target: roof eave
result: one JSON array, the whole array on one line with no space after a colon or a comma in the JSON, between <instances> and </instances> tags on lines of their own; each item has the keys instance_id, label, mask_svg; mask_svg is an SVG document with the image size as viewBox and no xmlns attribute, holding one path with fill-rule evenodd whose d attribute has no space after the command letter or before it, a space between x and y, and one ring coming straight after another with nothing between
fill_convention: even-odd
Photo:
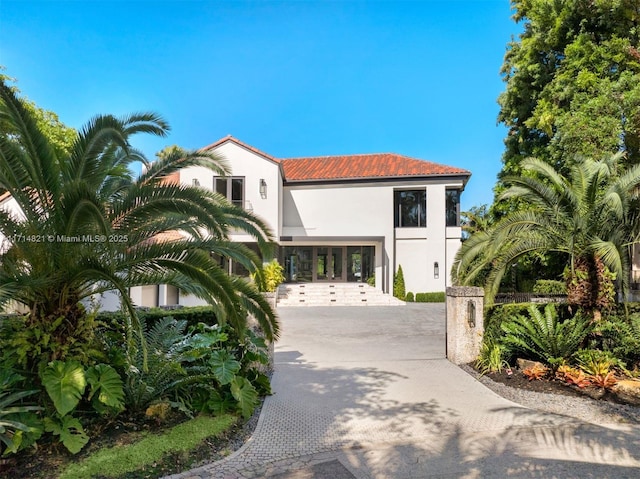
<instances>
[{"instance_id":1,"label":"roof eave","mask_svg":"<svg viewBox=\"0 0 640 479\"><path fill-rule=\"evenodd\" d=\"M449 173L422 175L402 175L388 176L337 178L303 179L292 179L283 178L284 185L293 184L332 184L356 182L360 183L367 182L385 182L402 180L407 181L415 181L438 178L459 178L463 180L463 187L467 183L472 173L467 171L458 173Z\"/></svg>"}]
</instances>

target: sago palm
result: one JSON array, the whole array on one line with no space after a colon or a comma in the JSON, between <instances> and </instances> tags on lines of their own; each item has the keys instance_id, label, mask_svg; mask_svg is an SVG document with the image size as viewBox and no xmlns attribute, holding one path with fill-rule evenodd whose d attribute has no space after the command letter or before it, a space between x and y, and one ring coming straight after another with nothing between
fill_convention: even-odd
<instances>
[{"instance_id":1,"label":"sago palm","mask_svg":"<svg viewBox=\"0 0 640 479\"><path fill-rule=\"evenodd\" d=\"M640 183L640 165L622 171L621 154L599 160L587 159L575 162L566 177L557 172L548 164L535 158L523 161L523 175L508 178L510 186L500 198L516 198L531 206L525 210L515 211L505 216L487 230L476 233L464 242L456 258L453 274L459 284L472 284L489 268L486 284L487 300L491 302L506 271L522 256L529 253L545 254L554 252L566 255L569 281L573 281L580 276L579 269L587 266L589 277L594 278L597 269L613 272L608 278L617 278L623 292L627 290L630 260L630 246L634 240L634 207ZM595 291L590 292L590 307L597 309L601 285L595 284Z\"/></svg>"},{"instance_id":2,"label":"sago palm","mask_svg":"<svg viewBox=\"0 0 640 479\"><path fill-rule=\"evenodd\" d=\"M164 136L169 128L162 118L150 113L136 114L120 119L108 115L95 117L80 131L68 156L58 156L29 113L9 88L0 81L0 125L10 125L0 135L0 188L10 194L17 206L13 214L8 208L0 209L0 232L5 238L0 259L0 307L13 300L28 306L27 327L34 328L60 323L52 340L64 345L80 339L86 315L81 302L99 293L116 290L133 318L135 313L129 294L129 287L166 283L203 299L216 307L216 317L240 330L245 327L247 314L255 316L270 339L278 335L278 322L272 309L255 288L245 280L227 275L219 266L213 255L231 258L254 272L261 264L257 255L243 245L228 241L228 231L238 229L250 233L264 251L271 246L271 233L259 218L231 204L215 193L198 187L171 182L171 175L186 167L200 166L218 174L229 172L222 159L207 151L186 152L176 149L152 164L130 145L130 138L138 132ZM141 162L147 167L136 179L129 168L133 162ZM180 232L171 241L160 239L165 232Z\"/></svg>"}]
</instances>

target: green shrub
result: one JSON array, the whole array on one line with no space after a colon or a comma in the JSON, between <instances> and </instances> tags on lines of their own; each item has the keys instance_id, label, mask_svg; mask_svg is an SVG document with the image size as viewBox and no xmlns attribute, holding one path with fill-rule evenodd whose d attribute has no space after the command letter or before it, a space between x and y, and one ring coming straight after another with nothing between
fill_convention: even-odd
<instances>
[{"instance_id":1,"label":"green shrub","mask_svg":"<svg viewBox=\"0 0 640 479\"><path fill-rule=\"evenodd\" d=\"M588 338L588 347L591 349L596 349L609 352L615 357L619 358L629 364L637 363L640 359L640 313L633 313L626 317L622 314L611 314L603 315L603 318L595 324L594 331Z\"/></svg>"},{"instance_id":2,"label":"green shrub","mask_svg":"<svg viewBox=\"0 0 640 479\"><path fill-rule=\"evenodd\" d=\"M423 303L427 302L428 303L445 302L446 298L445 292L431 292L427 293L417 293L415 297L415 301Z\"/></svg>"},{"instance_id":3,"label":"green shrub","mask_svg":"<svg viewBox=\"0 0 640 479\"><path fill-rule=\"evenodd\" d=\"M25 378L8 369L1 369L0 374L0 457L15 453L34 443L40 436L42 432L42 422L34 412L43 409L37 406L24 404L24 399L39 392L38 390L29 390L25 391L19 390L19 385Z\"/></svg>"},{"instance_id":4,"label":"green shrub","mask_svg":"<svg viewBox=\"0 0 640 479\"><path fill-rule=\"evenodd\" d=\"M565 281L549 280L536 280L533 289L533 293L541 294L558 295L567 294L567 289Z\"/></svg>"},{"instance_id":5,"label":"green shrub","mask_svg":"<svg viewBox=\"0 0 640 479\"><path fill-rule=\"evenodd\" d=\"M367 279L366 281L369 286L375 287L375 275L373 275L368 278Z\"/></svg>"},{"instance_id":6,"label":"green shrub","mask_svg":"<svg viewBox=\"0 0 640 479\"><path fill-rule=\"evenodd\" d=\"M209 325L214 325L218 323L212 306L198 306L196 307L187 307L168 310L163 308L138 309L137 313L139 321L146 324L151 327L157 322L169 315L177 321L185 321L187 327L196 327L200 322ZM106 326L119 328L129 321L122 312L103 312L98 314L97 321L107 325Z\"/></svg>"},{"instance_id":7,"label":"green shrub","mask_svg":"<svg viewBox=\"0 0 640 479\"><path fill-rule=\"evenodd\" d=\"M511 303L507 304L498 304L484 310L484 338L499 339L504 335L501 327L502 323L510 320L510 319L519 315L528 315L529 307L535 303ZM565 320L571 318L574 314L569 310L569 306L564 304L557 304L557 313L560 320Z\"/></svg>"},{"instance_id":8,"label":"green shrub","mask_svg":"<svg viewBox=\"0 0 640 479\"><path fill-rule=\"evenodd\" d=\"M544 309L544 314L533 304L528 307L528 315L519 315L511 318L501 324L503 335L500 341L513 353L518 353L553 365L558 365L560 360L566 360L578 350L593 327L587 317L579 314L565 321L560 321L555 304L547 304Z\"/></svg>"},{"instance_id":9,"label":"green shrub","mask_svg":"<svg viewBox=\"0 0 640 479\"><path fill-rule=\"evenodd\" d=\"M413 292L408 292L406 295L405 301L408 302L414 302L414 296Z\"/></svg>"},{"instance_id":10,"label":"green shrub","mask_svg":"<svg viewBox=\"0 0 640 479\"><path fill-rule=\"evenodd\" d=\"M272 261L263 265L261 273L252 275L260 292L275 292L278 286L285 280L284 269L277 259L273 259Z\"/></svg>"},{"instance_id":11,"label":"green shrub","mask_svg":"<svg viewBox=\"0 0 640 479\"><path fill-rule=\"evenodd\" d=\"M624 362L614 356L611 352L594 349L579 349L572 357L573 361L586 373L592 375L600 375L605 376L609 373L611 369L615 368L622 371L626 371L626 366Z\"/></svg>"},{"instance_id":12,"label":"green shrub","mask_svg":"<svg viewBox=\"0 0 640 479\"><path fill-rule=\"evenodd\" d=\"M393 296L403 301L406 296L404 277L401 265L399 265L397 272L394 278L393 292Z\"/></svg>"}]
</instances>

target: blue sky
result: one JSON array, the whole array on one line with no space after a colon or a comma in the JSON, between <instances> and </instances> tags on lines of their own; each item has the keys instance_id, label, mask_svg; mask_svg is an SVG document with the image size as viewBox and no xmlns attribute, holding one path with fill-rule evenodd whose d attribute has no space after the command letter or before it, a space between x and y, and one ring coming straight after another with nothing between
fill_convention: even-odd
<instances>
[{"instance_id":1,"label":"blue sky","mask_svg":"<svg viewBox=\"0 0 640 479\"><path fill-rule=\"evenodd\" d=\"M377 2L337 1L254 1L250 2L178 1L62 1L0 0L0 61L7 75L17 78L21 92L42 107L56 112L67 125L78 128L96 113L124 114L141 111L155 111L168 120L173 130L167 138L139 137L135 143L149 156L171 143L188 148L202 147L230 134L277 158L391 152L469 169L473 174L462 198L463 209L493 201L492 189L501 166L505 128L496 124L498 95L505 89L499 73L507 43L521 28L512 21L509 0Z\"/></svg>"}]
</instances>

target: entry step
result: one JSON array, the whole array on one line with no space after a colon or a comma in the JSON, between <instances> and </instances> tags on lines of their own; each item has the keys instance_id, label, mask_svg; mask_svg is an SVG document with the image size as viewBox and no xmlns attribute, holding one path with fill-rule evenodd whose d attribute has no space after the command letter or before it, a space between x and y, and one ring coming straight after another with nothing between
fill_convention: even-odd
<instances>
[{"instance_id":1,"label":"entry step","mask_svg":"<svg viewBox=\"0 0 640 479\"><path fill-rule=\"evenodd\" d=\"M278 286L277 306L349 306L404 305L404 302L367 284L361 283L288 283Z\"/></svg>"}]
</instances>

